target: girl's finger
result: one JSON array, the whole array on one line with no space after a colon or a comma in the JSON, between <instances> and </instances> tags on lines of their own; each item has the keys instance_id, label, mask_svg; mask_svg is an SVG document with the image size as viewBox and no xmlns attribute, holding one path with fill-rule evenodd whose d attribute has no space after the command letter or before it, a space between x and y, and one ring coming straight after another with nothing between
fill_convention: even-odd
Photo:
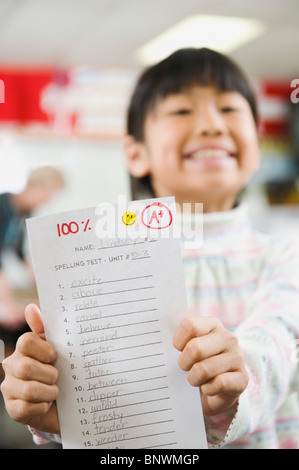
<instances>
[{"instance_id":1,"label":"girl's finger","mask_svg":"<svg viewBox=\"0 0 299 470\"><path fill-rule=\"evenodd\" d=\"M188 317L183 319L173 337L173 344L176 349L182 351L188 342L193 338L200 337L208 334L215 330L224 329L224 328L220 321L213 317L206 317L194 316L192 317Z\"/></svg>"},{"instance_id":2,"label":"girl's finger","mask_svg":"<svg viewBox=\"0 0 299 470\"><path fill-rule=\"evenodd\" d=\"M29 357L24 356L14 353L14 355L10 357L5 359L4 363L2 364L6 375L6 378L11 377L15 377L18 379L25 381L37 381L45 384L52 385L56 383L58 377L58 373L57 369L53 366L49 364L45 364Z\"/></svg>"},{"instance_id":3,"label":"girl's finger","mask_svg":"<svg viewBox=\"0 0 299 470\"><path fill-rule=\"evenodd\" d=\"M40 335L44 335L44 327L40 310L37 305L33 304L29 304L25 309L25 317L28 324L28 325L34 333L36 333Z\"/></svg>"},{"instance_id":4,"label":"girl's finger","mask_svg":"<svg viewBox=\"0 0 299 470\"><path fill-rule=\"evenodd\" d=\"M206 335L194 338L188 341L181 354L178 361L180 367L185 371L190 370L193 365L203 360L220 354L227 351L237 351L238 343L236 336L224 329L214 330Z\"/></svg>"},{"instance_id":5,"label":"girl's finger","mask_svg":"<svg viewBox=\"0 0 299 470\"><path fill-rule=\"evenodd\" d=\"M26 381L10 376L1 384L1 389L5 396L7 400L21 400L29 403L52 402L57 399L58 393L58 388L56 384L48 385L40 382L34 381Z\"/></svg>"},{"instance_id":6,"label":"girl's finger","mask_svg":"<svg viewBox=\"0 0 299 470\"><path fill-rule=\"evenodd\" d=\"M6 407L8 412L12 419L22 424L29 424L35 417L39 418L41 416L45 415L49 410L52 405L51 403L47 402L33 403L29 403L25 401L20 399L10 400L6 403Z\"/></svg>"},{"instance_id":7,"label":"girl's finger","mask_svg":"<svg viewBox=\"0 0 299 470\"><path fill-rule=\"evenodd\" d=\"M202 394L209 396L213 396L225 394L227 396L236 397L240 395L244 391L247 386L248 382L248 376L246 372L242 370L242 371L227 372L223 374L219 375L209 382L208 382L201 387Z\"/></svg>"},{"instance_id":8,"label":"girl's finger","mask_svg":"<svg viewBox=\"0 0 299 470\"><path fill-rule=\"evenodd\" d=\"M26 333L18 338L16 348L16 352L24 356L27 356L43 363L50 364L55 362L57 358L57 353L51 344L43 339L36 333Z\"/></svg>"},{"instance_id":9,"label":"girl's finger","mask_svg":"<svg viewBox=\"0 0 299 470\"><path fill-rule=\"evenodd\" d=\"M193 386L202 386L216 377L222 374L233 371L243 370L243 358L239 355L232 353L224 353L219 355L213 356L196 363L192 366L187 376L189 383Z\"/></svg>"}]
</instances>

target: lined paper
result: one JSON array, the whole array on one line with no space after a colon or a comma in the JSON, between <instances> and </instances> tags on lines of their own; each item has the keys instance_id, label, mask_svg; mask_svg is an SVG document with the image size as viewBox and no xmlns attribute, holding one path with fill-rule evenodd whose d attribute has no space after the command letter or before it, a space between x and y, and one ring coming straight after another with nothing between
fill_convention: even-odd
<instances>
[{"instance_id":1,"label":"lined paper","mask_svg":"<svg viewBox=\"0 0 299 470\"><path fill-rule=\"evenodd\" d=\"M172 198L143 201L145 212L135 213L128 211L119 213L116 206L111 216L130 231L130 220L138 229L138 224L147 226L147 237L99 238L96 228L99 215L95 207L29 219L27 225L39 296L47 340L58 350L57 366L59 373L58 385L60 390L57 402L63 444L63 448L120 449L207 448L199 392L188 384L185 373L177 366L178 353L172 345L172 337L181 320L187 313L187 307L179 239L172 235L162 238L159 225L169 227L177 222Z\"/></svg>"}]
</instances>

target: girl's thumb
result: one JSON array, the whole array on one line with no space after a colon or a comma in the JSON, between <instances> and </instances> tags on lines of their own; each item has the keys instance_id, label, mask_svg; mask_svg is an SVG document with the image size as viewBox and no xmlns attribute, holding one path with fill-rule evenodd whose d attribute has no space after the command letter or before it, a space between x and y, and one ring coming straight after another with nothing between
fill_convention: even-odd
<instances>
[{"instance_id":1,"label":"girl's thumb","mask_svg":"<svg viewBox=\"0 0 299 470\"><path fill-rule=\"evenodd\" d=\"M25 316L27 323L32 331L37 334L42 335L44 334L44 327L40 310L35 304L29 304L25 309Z\"/></svg>"}]
</instances>

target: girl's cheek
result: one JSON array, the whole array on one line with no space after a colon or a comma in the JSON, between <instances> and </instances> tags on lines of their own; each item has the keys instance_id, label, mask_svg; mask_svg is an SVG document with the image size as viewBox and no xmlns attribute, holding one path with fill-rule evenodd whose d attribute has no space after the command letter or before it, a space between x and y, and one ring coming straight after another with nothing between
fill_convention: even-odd
<instances>
[{"instance_id":1,"label":"girl's cheek","mask_svg":"<svg viewBox=\"0 0 299 470\"><path fill-rule=\"evenodd\" d=\"M245 122L242 126L236 127L238 126L235 127L232 134L233 134L235 142L240 146L246 146L253 147L258 146L258 137L256 129L252 124L251 122Z\"/></svg>"}]
</instances>

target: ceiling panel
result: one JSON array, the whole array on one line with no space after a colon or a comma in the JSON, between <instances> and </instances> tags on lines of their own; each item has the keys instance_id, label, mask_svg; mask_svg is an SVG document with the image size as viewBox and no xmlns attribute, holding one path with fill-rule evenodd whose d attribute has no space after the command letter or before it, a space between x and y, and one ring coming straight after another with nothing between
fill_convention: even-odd
<instances>
[{"instance_id":1,"label":"ceiling panel","mask_svg":"<svg viewBox=\"0 0 299 470\"><path fill-rule=\"evenodd\" d=\"M72 65L90 65L94 66L113 65L137 66L135 51L147 41L189 14L214 14L261 18L268 24L268 34L232 54L250 74L265 76L293 76L299 72L299 63L298 59L299 29L297 25L299 14L299 0L130 0L0 0L0 65L31 65L65 67Z\"/></svg>"}]
</instances>

